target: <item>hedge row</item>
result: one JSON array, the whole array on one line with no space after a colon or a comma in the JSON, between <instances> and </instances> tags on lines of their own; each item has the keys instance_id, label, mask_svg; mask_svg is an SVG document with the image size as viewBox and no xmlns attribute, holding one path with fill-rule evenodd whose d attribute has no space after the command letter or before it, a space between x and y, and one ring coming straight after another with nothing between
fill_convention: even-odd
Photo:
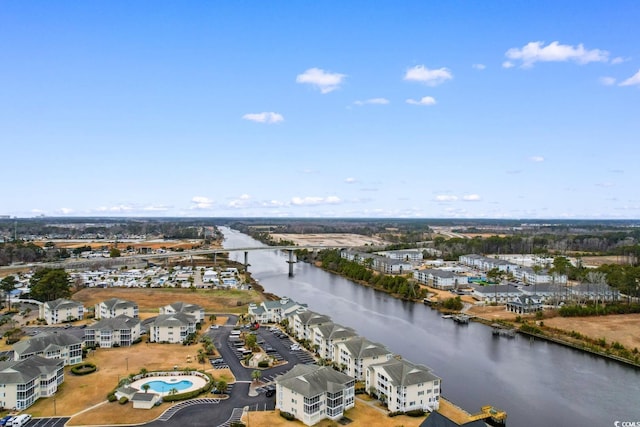
<instances>
[{"instance_id":1,"label":"hedge row","mask_svg":"<svg viewBox=\"0 0 640 427\"><path fill-rule=\"evenodd\" d=\"M77 375L84 375L95 372L97 370L96 365L95 365L91 363L83 363L81 364L75 365L70 369L72 374Z\"/></svg>"}]
</instances>

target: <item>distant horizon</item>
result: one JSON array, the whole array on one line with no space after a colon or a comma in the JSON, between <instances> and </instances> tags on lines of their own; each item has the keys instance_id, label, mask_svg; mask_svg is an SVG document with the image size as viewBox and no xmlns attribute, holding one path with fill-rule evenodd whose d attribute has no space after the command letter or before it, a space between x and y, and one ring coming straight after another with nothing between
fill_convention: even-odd
<instances>
[{"instance_id":1,"label":"distant horizon","mask_svg":"<svg viewBox=\"0 0 640 427\"><path fill-rule=\"evenodd\" d=\"M561 223L583 222L594 223L627 223L640 222L640 218L517 218L474 218L418 217L409 218L405 217L280 217L258 216L253 217L243 216L37 216L33 217L0 217L0 221L29 220L59 220L64 221L85 220L167 220L232 220L236 221L249 220L292 221L330 221L335 220L358 221L440 221L480 223L489 222L525 222L529 221L533 224L546 224L550 221Z\"/></svg>"}]
</instances>

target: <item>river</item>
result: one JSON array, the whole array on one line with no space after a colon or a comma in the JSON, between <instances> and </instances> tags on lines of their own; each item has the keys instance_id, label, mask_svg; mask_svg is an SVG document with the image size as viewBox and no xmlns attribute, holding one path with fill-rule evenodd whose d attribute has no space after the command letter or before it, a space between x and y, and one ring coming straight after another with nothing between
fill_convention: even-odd
<instances>
[{"instance_id":1,"label":"river","mask_svg":"<svg viewBox=\"0 0 640 427\"><path fill-rule=\"evenodd\" d=\"M309 309L330 316L334 322L354 328L359 334L384 345L407 360L428 366L442 379L442 395L472 413L489 404L508 412L508 427L548 426L553 427L615 427L615 421L640 423L640 370L626 365L552 343L518 336L514 339L493 337L489 327L473 322L466 326L459 325L448 319L443 319L438 312L420 304L401 301L305 263L295 263L293 279L288 277L287 255L275 250L249 252L249 270L266 291L308 304ZM237 231L220 227L225 236L224 248L257 247L263 244ZM244 253L231 252L231 259L244 263Z\"/></svg>"}]
</instances>

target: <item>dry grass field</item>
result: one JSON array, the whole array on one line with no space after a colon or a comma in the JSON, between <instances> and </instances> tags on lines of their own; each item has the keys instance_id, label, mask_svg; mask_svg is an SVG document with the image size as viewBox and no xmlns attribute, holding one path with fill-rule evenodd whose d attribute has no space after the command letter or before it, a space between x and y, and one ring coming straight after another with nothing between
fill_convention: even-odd
<instances>
[{"instance_id":1,"label":"dry grass field","mask_svg":"<svg viewBox=\"0 0 640 427\"><path fill-rule=\"evenodd\" d=\"M544 320L545 326L561 329L568 331L576 331L591 338L596 339L605 338L608 343L616 341L623 345L628 349L640 348L640 329L638 326L640 323L640 314L627 314L625 315L612 315L596 317L556 317Z\"/></svg>"},{"instance_id":2,"label":"dry grass field","mask_svg":"<svg viewBox=\"0 0 640 427\"><path fill-rule=\"evenodd\" d=\"M298 245L303 246L307 245L312 246L360 246L369 245L380 246L388 243L377 237L345 233L295 234L282 234L271 234L271 237L276 241L284 240L291 241Z\"/></svg>"},{"instance_id":3,"label":"dry grass field","mask_svg":"<svg viewBox=\"0 0 640 427\"><path fill-rule=\"evenodd\" d=\"M376 407L374 403L370 404L363 400L357 397L355 407L346 412L345 416L353 421L347 425L355 427L395 427L399 426L410 427L417 427L424 421L425 417L410 417L406 416L388 417L386 411ZM249 412L245 418L245 423L252 427L273 427L304 426L304 424L298 420L292 421L287 421L279 415L279 411L258 412ZM325 420L314 425L314 427L331 427L338 426L338 423L330 420Z\"/></svg>"},{"instance_id":4,"label":"dry grass field","mask_svg":"<svg viewBox=\"0 0 640 427\"><path fill-rule=\"evenodd\" d=\"M217 377L222 377L229 382L233 382L234 378L229 370L212 370L210 366L197 363L197 353L200 345L187 346L167 344L141 343L129 348L99 349L89 355L85 360L96 365L98 369L95 373L82 376L75 376L66 370L64 383L56 395L55 404L52 398L40 399L28 410L34 416L71 416L106 401L107 394L116 387L119 380L144 368L150 371L157 370L171 370L176 366L180 369L188 367L195 369L206 369ZM168 408L170 404L165 404L151 410L133 410L131 403L123 405L115 402L104 404L71 418L70 425L112 424L145 422L155 418L163 411ZM187 362L189 356L192 363Z\"/></svg>"},{"instance_id":5,"label":"dry grass field","mask_svg":"<svg viewBox=\"0 0 640 427\"><path fill-rule=\"evenodd\" d=\"M136 302L140 312L157 312L159 307L176 302L183 302L200 305L204 308L206 313L231 313L246 312L248 303L259 303L264 299L258 291L228 290L211 290L199 289L195 290L174 288L86 288L72 295L72 299L83 303L87 308L109 298L119 298Z\"/></svg>"}]
</instances>

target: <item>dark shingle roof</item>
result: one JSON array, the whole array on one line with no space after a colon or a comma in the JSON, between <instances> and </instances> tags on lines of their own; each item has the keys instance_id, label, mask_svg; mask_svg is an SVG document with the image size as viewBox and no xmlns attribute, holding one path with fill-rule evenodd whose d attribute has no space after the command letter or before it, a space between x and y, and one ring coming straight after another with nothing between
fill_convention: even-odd
<instances>
[{"instance_id":1,"label":"dark shingle roof","mask_svg":"<svg viewBox=\"0 0 640 427\"><path fill-rule=\"evenodd\" d=\"M14 351L18 354L25 354L38 353L57 348L68 347L74 345L81 344L82 340L73 335L63 332L42 332L34 337L24 341L21 341L13 345Z\"/></svg>"}]
</instances>

